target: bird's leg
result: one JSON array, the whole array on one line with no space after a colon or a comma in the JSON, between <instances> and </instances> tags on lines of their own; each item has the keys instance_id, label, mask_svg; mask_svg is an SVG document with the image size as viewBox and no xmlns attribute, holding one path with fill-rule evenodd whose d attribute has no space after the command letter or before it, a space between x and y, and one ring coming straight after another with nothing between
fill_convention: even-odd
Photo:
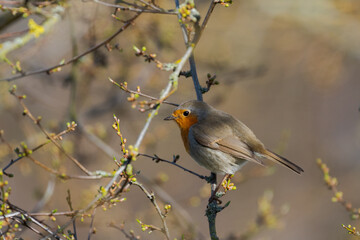
<instances>
[{"instance_id":1,"label":"bird's leg","mask_svg":"<svg viewBox=\"0 0 360 240\"><path fill-rule=\"evenodd\" d=\"M214 173L212 171L210 176L205 176L205 178L204 179L208 182L206 183L213 184L215 183L216 185L216 174Z\"/></svg>"},{"instance_id":2,"label":"bird's leg","mask_svg":"<svg viewBox=\"0 0 360 240\"><path fill-rule=\"evenodd\" d=\"M216 194L218 191L223 182L228 179L228 177L232 174L225 174L223 178L215 188L216 189L212 190L212 194L210 198L209 199L209 203L215 200L219 202L220 205L222 203L216 195ZM215 185L216 183L216 174L215 176Z\"/></svg>"}]
</instances>

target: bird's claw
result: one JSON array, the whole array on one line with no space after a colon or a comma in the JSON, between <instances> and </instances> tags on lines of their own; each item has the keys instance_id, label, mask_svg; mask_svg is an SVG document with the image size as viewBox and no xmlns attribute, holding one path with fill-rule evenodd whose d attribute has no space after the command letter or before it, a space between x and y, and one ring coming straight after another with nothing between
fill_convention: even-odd
<instances>
[{"instance_id":1,"label":"bird's claw","mask_svg":"<svg viewBox=\"0 0 360 240\"><path fill-rule=\"evenodd\" d=\"M213 183L216 178L216 175L211 174L210 176L206 176L204 177L205 181L208 181L206 182L210 184Z\"/></svg>"}]
</instances>

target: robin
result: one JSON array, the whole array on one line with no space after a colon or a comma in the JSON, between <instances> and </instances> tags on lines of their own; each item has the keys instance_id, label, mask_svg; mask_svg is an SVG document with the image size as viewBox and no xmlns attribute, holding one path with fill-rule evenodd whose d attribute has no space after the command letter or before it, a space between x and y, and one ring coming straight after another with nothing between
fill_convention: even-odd
<instances>
[{"instance_id":1,"label":"robin","mask_svg":"<svg viewBox=\"0 0 360 240\"><path fill-rule=\"evenodd\" d=\"M165 118L164 120L175 120L180 129L183 142L186 150L197 163L214 173L229 175L233 174L237 171L248 161L263 165L262 159L267 159L281 164L299 174L304 171L302 168L283 157L265 148L264 145L246 125L229 114L214 108L206 103L201 101L192 100L181 104L173 111L172 115Z\"/></svg>"}]
</instances>

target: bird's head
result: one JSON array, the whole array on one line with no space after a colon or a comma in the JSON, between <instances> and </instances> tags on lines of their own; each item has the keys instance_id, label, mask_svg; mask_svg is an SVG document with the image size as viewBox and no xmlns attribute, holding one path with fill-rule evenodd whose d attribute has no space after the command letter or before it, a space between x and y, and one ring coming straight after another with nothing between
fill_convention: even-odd
<instances>
[{"instance_id":1,"label":"bird's head","mask_svg":"<svg viewBox=\"0 0 360 240\"><path fill-rule=\"evenodd\" d=\"M191 100L181 104L176 108L175 109L172 114L164 119L165 120L175 120L181 129L187 129L189 128L200 120L206 117L207 113L211 107L207 104L204 102L195 100Z\"/></svg>"}]
</instances>

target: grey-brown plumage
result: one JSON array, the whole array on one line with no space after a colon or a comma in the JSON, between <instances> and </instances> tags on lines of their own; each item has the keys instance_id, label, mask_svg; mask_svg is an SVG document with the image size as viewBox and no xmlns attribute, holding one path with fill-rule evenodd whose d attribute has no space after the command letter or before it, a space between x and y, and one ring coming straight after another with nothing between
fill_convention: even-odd
<instances>
[{"instance_id":1,"label":"grey-brown plumage","mask_svg":"<svg viewBox=\"0 0 360 240\"><path fill-rule=\"evenodd\" d=\"M188 139L183 138L185 146L187 150L194 160L211 171L217 173L233 174L238 170L248 161L263 165L262 159L265 158L281 164L299 174L304 171L302 168L265 148L263 144L247 126L229 114L214 108L204 102L192 100L184 103L175 109L172 117L179 125L183 134L184 130L184 126L188 126L188 124L182 124L189 119L196 119L196 121L192 120L188 130ZM182 112L189 112L188 116L183 116Z\"/></svg>"}]
</instances>

